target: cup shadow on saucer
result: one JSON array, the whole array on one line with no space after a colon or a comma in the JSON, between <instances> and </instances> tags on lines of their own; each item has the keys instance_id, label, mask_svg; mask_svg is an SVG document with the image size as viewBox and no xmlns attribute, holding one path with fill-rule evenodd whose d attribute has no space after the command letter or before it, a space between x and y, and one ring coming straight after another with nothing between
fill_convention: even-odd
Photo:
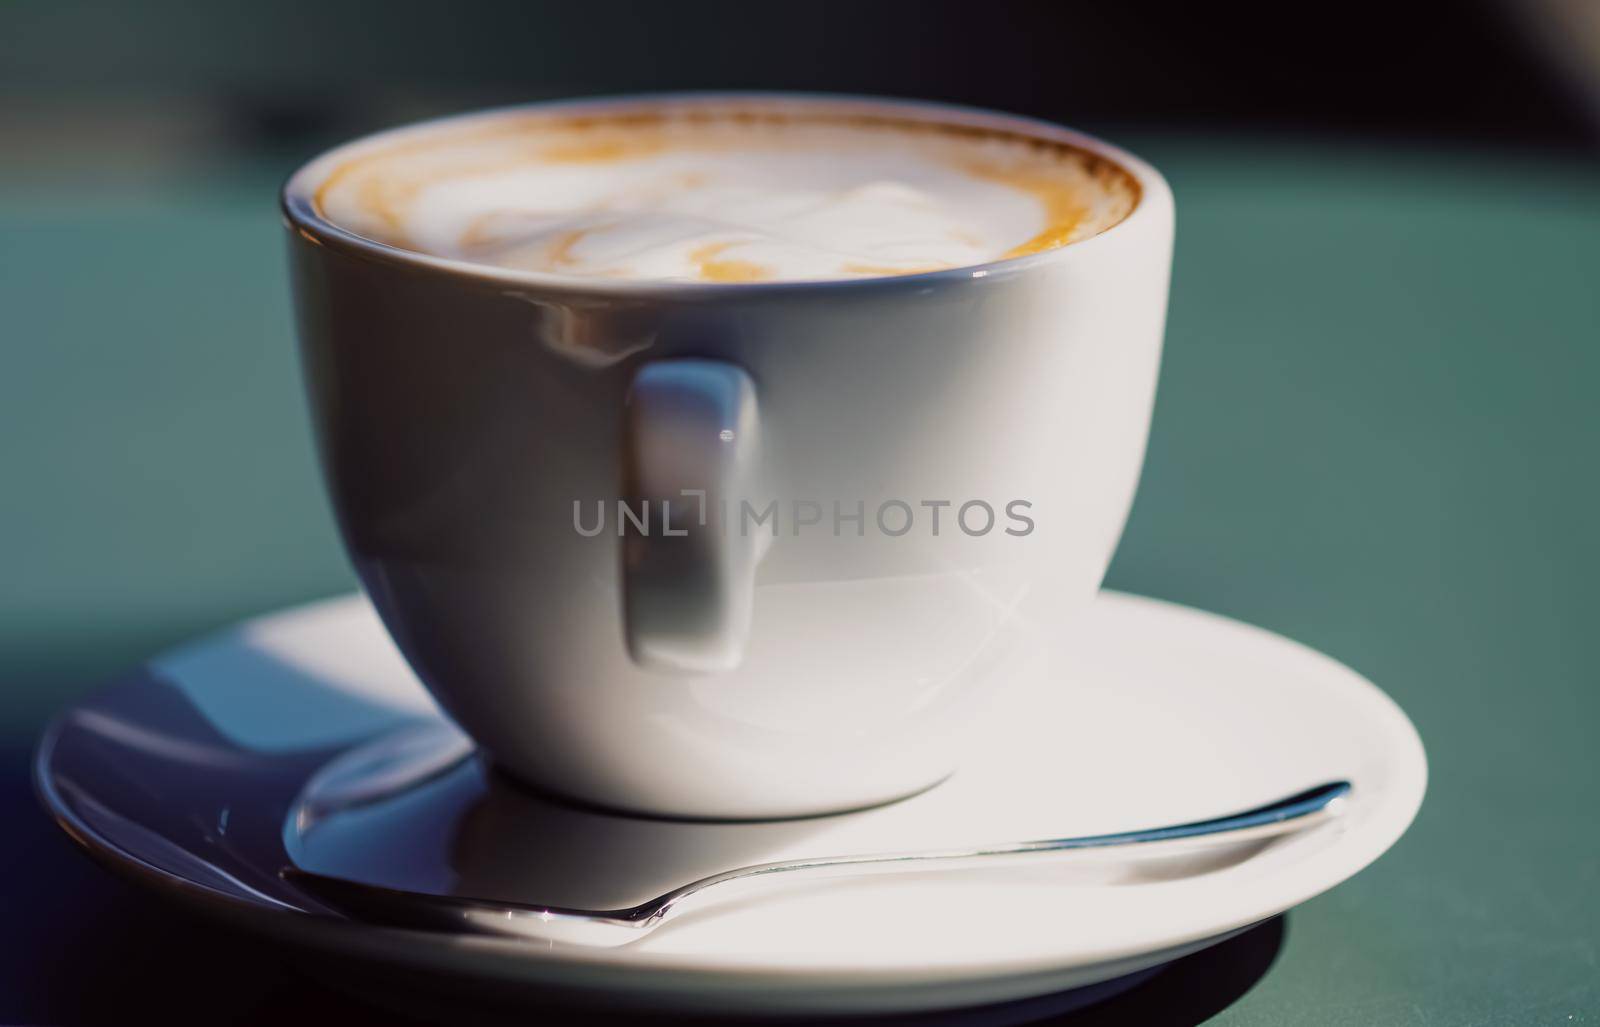
<instances>
[{"instance_id":1,"label":"cup shadow on saucer","mask_svg":"<svg viewBox=\"0 0 1600 1027\"><path fill-rule=\"evenodd\" d=\"M564 801L524 787L490 767L479 756L467 755L424 780L319 817L307 830L288 831L289 855L296 867L333 877L407 891L588 908L615 908L633 905L679 885L727 867L760 862L770 853L818 831L818 820L711 822L624 816Z\"/></svg>"}]
</instances>

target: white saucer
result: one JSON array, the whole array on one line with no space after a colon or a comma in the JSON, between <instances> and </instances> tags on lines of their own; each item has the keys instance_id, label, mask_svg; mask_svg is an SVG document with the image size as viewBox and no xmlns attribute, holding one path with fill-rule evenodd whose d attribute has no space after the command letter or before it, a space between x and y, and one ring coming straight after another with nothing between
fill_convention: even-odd
<instances>
[{"instance_id":1,"label":"white saucer","mask_svg":"<svg viewBox=\"0 0 1600 1027\"><path fill-rule=\"evenodd\" d=\"M1374 686L1329 658L1259 629L1158 601L1106 593L1061 637L1057 653L973 730L973 748L960 773L927 793L887 807L841 816L767 824L700 824L632 819L563 806L504 783L471 761L402 797L302 833L284 819L302 785L320 767L377 735L439 718L362 598L339 598L260 618L159 659L65 714L41 743L36 769L41 794L64 829L105 863L205 908L313 945L471 980L665 1009L777 1013L906 1011L1001 1002L1107 981L1202 948L1342 882L1381 855L1407 829L1423 798L1427 763L1407 717ZM995 869L816 882L691 911L631 946L595 949L372 926L342 919L278 876L286 864L398 887L589 907L728 867L780 858L1087 834L1178 822L1243 808L1337 777L1355 784L1347 816L1297 837L1156 863L1074 858Z\"/></svg>"}]
</instances>

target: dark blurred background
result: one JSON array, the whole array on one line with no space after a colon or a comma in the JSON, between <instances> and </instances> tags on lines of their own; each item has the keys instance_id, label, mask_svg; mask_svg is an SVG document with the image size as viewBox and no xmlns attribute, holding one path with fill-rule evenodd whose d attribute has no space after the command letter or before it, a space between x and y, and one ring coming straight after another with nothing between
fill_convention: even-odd
<instances>
[{"instance_id":1,"label":"dark blurred background","mask_svg":"<svg viewBox=\"0 0 1600 1027\"><path fill-rule=\"evenodd\" d=\"M298 152L309 143L440 111L596 92L716 88L783 88L875 93L949 100L1027 113L1105 132L1160 128L1193 132L1284 133L1577 148L1592 147L1596 129L1600 20L1593 0L1471 0L1434 4L1357 0L1335 4L1055 3L808 0L788 3L454 0L220 2L7 0L0 8L0 87L10 165L70 166L92 150L134 162L168 163L261 148Z\"/></svg>"},{"instance_id":2,"label":"dark blurred background","mask_svg":"<svg viewBox=\"0 0 1600 1027\"><path fill-rule=\"evenodd\" d=\"M1377 681L1412 715L1428 748L1433 782L1420 819L1398 848L1353 881L1295 911L1228 1000L1200 1011L1189 998L1194 976L1227 977L1233 949L1144 986L1134 1023L1187 1023L1216 1012L1230 1024L1564 1023L1600 1009L1595 964L1600 831L1592 817L1594 689L1599 435L1593 393L1600 369L1600 7L1598 0L1289 3L709 2L0 0L0 826L0 1023L251 1022L383 1022L284 967L279 953L188 922L88 866L41 816L26 783L29 751L48 714L120 670L188 637L273 608L354 587L321 494L300 393L274 189L296 164L338 139L436 113L562 96L661 89L807 89L927 97L1027 113L1104 134L1152 160L1174 183L1179 226L1166 350L1144 481L1107 584L1238 616L1318 647Z\"/></svg>"}]
</instances>

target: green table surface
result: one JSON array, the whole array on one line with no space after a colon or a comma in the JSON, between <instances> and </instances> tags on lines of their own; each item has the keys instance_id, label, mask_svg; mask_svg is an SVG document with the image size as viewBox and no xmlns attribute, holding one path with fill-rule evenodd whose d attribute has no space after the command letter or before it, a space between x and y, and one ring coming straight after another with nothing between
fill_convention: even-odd
<instances>
[{"instance_id":1,"label":"green table surface","mask_svg":"<svg viewBox=\"0 0 1600 1027\"><path fill-rule=\"evenodd\" d=\"M1579 161L1474 151L1394 150L1276 142L1155 138L1132 141L1173 180L1179 228L1167 346L1145 477L1108 586L1193 604L1275 630L1331 654L1383 686L1414 718L1431 760L1430 792L1411 832L1374 867L1289 915L1275 962L1214 1021L1227 1024L1556 1024L1600 1019L1600 853L1596 596L1600 361L1600 174ZM75 858L25 797L26 749L46 716L112 673L190 635L248 615L353 587L317 480L299 388L274 195L282 160L125 180L0 180L0 695L11 843L0 847L0 902L29 914L65 909L43 957L71 960L91 933L65 894L99 871L40 871ZM0 1020L64 1021L75 1007L30 991L12 975ZM7 934L9 945L27 947L26 925Z\"/></svg>"}]
</instances>

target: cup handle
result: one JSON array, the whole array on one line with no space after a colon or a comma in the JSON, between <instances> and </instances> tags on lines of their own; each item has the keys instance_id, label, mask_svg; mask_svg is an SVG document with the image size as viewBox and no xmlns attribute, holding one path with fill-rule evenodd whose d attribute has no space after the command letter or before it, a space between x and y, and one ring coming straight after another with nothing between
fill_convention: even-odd
<instances>
[{"instance_id":1,"label":"cup handle","mask_svg":"<svg viewBox=\"0 0 1600 1027\"><path fill-rule=\"evenodd\" d=\"M635 664L654 670L701 673L731 670L741 663L751 623L755 571L768 537L760 530L742 532L741 502L753 496L758 480L761 442L756 389L748 374L735 365L713 359L677 358L644 363L634 374L626 401L623 490L626 516L621 511L623 620L628 650Z\"/></svg>"}]
</instances>

